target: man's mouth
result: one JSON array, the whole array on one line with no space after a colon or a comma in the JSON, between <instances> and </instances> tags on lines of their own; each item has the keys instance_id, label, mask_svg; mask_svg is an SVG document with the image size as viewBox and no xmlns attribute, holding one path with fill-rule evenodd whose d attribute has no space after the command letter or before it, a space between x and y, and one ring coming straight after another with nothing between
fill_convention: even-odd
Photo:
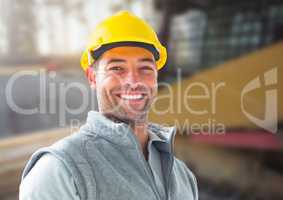
<instances>
[{"instance_id":1,"label":"man's mouth","mask_svg":"<svg viewBox=\"0 0 283 200\"><path fill-rule=\"evenodd\" d=\"M117 105L122 107L125 111L132 113L133 112L139 112L144 110L149 98L149 94L145 92L139 91L135 91L133 92L119 92L111 93L118 99L117 103L118 103Z\"/></svg>"},{"instance_id":2,"label":"man's mouth","mask_svg":"<svg viewBox=\"0 0 283 200\"><path fill-rule=\"evenodd\" d=\"M121 94L120 97L121 98L125 100L140 100L144 98L144 95L142 94L128 95L130 94Z\"/></svg>"},{"instance_id":3,"label":"man's mouth","mask_svg":"<svg viewBox=\"0 0 283 200\"><path fill-rule=\"evenodd\" d=\"M146 93L120 93L115 95L117 96L117 97L125 101L133 102L137 101L136 102L144 100L146 96Z\"/></svg>"}]
</instances>

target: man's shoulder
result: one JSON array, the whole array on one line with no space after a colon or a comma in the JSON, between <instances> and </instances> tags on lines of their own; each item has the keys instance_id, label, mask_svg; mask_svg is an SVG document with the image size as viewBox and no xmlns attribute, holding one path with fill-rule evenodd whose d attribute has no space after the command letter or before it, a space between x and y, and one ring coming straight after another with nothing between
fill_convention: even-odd
<instances>
[{"instance_id":1,"label":"man's shoulder","mask_svg":"<svg viewBox=\"0 0 283 200\"><path fill-rule=\"evenodd\" d=\"M190 186L196 200L197 198L198 200L198 191L197 182L196 178L194 174L187 166L184 161L181 160L175 157L174 158L174 165L173 170L174 170L176 175L178 179L179 180L183 180L185 185L189 185Z\"/></svg>"},{"instance_id":2,"label":"man's shoulder","mask_svg":"<svg viewBox=\"0 0 283 200\"><path fill-rule=\"evenodd\" d=\"M71 135L61 139L50 146L41 148L34 152L24 169L22 175L22 181L23 185L36 179L40 181L43 185L49 182L53 184L58 185L63 184L64 186L65 179L71 175L72 181L79 184L76 184L80 192L80 196L84 196L85 175L89 175L87 170L85 174L81 174L81 169L85 169L89 169L89 163L85 154L85 143L87 140L86 138L79 135L81 133L75 133ZM60 178L57 180L51 181L55 177ZM41 174L39 179L36 174ZM26 191L31 191L29 190L23 189ZM51 189L55 189L52 186ZM49 173L51 174L49 177ZM37 187L35 184L35 188Z\"/></svg>"},{"instance_id":3,"label":"man's shoulder","mask_svg":"<svg viewBox=\"0 0 283 200\"><path fill-rule=\"evenodd\" d=\"M22 181L20 185L20 199L59 199L54 192L59 193L62 199L70 199L71 196L76 198L75 184L71 173L61 160L60 160L51 154L44 154L37 162L26 176Z\"/></svg>"},{"instance_id":4,"label":"man's shoulder","mask_svg":"<svg viewBox=\"0 0 283 200\"><path fill-rule=\"evenodd\" d=\"M65 176L70 176L71 174L68 169L62 161L55 156L49 153L47 153L43 155L38 160L31 170L29 174L29 175L32 174L37 176L38 177L44 178L47 180L45 181L52 180L52 175L58 174L56 175L62 176L67 175ZM46 176L46 174L50 175L51 176ZM43 175L45 176L40 176Z\"/></svg>"},{"instance_id":5,"label":"man's shoulder","mask_svg":"<svg viewBox=\"0 0 283 200\"><path fill-rule=\"evenodd\" d=\"M188 167L185 163L185 162L179 159L174 156L174 164L175 170L179 171L179 173L183 173L181 174L189 176L189 178L195 179L195 177L193 173Z\"/></svg>"},{"instance_id":6,"label":"man's shoulder","mask_svg":"<svg viewBox=\"0 0 283 200\"><path fill-rule=\"evenodd\" d=\"M82 137L78 137L77 133L73 134L63 138L51 145L46 147L43 147L39 149L33 153L25 167L22 176L22 180L35 166L39 166L44 162L48 162L53 164L51 166L55 165L54 164L59 166L60 163L62 163L67 167L68 167L75 163L73 158L81 159L78 157L83 154L82 153L82 146L84 146L84 141L86 140ZM51 165L46 165L49 166Z\"/></svg>"}]
</instances>

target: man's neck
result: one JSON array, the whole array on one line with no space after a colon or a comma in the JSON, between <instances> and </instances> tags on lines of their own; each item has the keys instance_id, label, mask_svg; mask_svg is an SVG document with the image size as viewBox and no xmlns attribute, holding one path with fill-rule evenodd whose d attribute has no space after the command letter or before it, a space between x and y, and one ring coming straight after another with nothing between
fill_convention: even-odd
<instances>
[{"instance_id":1,"label":"man's neck","mask_svg":"<svg viewBox=\"0 0 283 200\"><path fill-rule=\"evenodd\" d=\"M141 148L141 149L146 160L148 159L148 152L147 147L149 139L149 135L147 129L147 124L148 124L146 119L141 120L137 121L130 121L121 119L114 116L113 115L104 113L105 116L115 122L123 122L128 124L131 128L133 132L136 136L140 144Z\"/></svg>"},{"instance_id":2,"label":"man's neck","mask_svg":"<svg viewBox=\"0 0 283 200\"><path fill-rule=\"evenodd\" d=\"M136 123L138 124L131 125L133 132L136 136L140 143L141 149L146 160L148 159L148 151L147 147L149 139L149 135L147 129L147 123Z\"/></svg>"}]
</instances>

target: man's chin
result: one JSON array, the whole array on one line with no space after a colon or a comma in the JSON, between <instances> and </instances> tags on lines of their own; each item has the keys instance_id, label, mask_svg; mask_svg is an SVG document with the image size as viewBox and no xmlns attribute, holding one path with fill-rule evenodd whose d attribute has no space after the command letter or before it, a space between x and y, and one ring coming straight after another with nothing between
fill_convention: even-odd
<instances>
[{"instance_id":1,"label":"man's chin","mask_svg":"<svg viewBox=\"0 0 283 200\"><path fill-rule=\"evenodd\" d=\"M105 113L106 116L112 120L116 122L122 122L128 124L137 123L137 122L141 123L142 122L146 122L147 118L147 112L141 111L128 111L122 110L124 111L111 112Z\"/></svg>"},{"instance_id":2,"label":"man's chin","mask_svg":"<svg viewBox=\"0 0 283 200\"><path fill-rule=\"evenodd\" d=\"M134 110L129 111L127 110L122 111L124 112L119 113L119 116L121 120L129 123L144 122L147 120L147 112L143 111L144 110L140 111L138 110L132 111Z\"/></svg>"}]
</instances>

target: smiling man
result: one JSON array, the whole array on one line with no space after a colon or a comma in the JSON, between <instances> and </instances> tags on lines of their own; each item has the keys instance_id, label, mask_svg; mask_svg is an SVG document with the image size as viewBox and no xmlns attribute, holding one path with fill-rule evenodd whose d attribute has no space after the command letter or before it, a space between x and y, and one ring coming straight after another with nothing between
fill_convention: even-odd
<instances>
[{"instance_id":1,"label":"smiling man","mask_svg":"<svg viewBox=\"0 0 283 200\"><path fill-rule=\"evenodd\" d=\"M77 133L63 139L49 147L43 148L34 153L24 170L20 190L20 199L25 200L37 199L42 200L58 199L120 200L198 200L198 192L195 177L182 161L178 160L173 153L173 141L175 134L175 128L162 126L148 122L148 112L157 94L157 84L158 70L164 66L167 57L166 50L161 44L152 28L146 22L126 11L122 11L106 19L97 26L89 44L81 59L81 64L87 75L91 88L96 90L98 105L98 112L90 110L86 123Z\"/></svg>"}]
</instances>

